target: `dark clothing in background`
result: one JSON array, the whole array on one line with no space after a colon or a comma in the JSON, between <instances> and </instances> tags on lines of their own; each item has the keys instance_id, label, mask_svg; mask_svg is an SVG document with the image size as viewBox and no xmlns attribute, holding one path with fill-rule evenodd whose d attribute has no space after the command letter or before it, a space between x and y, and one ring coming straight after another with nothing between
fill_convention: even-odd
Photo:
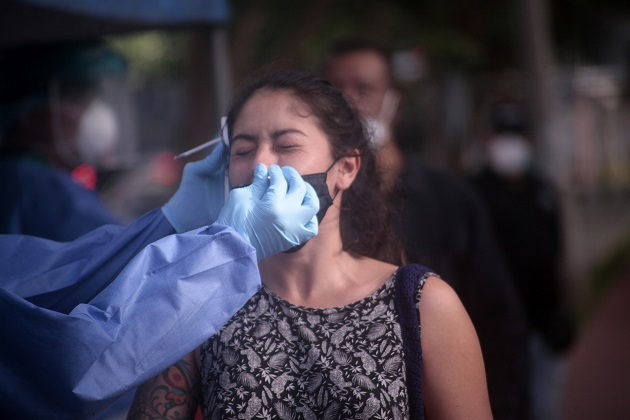
<instances>
[{"instance_id":1,"label":"dark clothing in background","mask_svg":"<svg viewBox=\"0 0 630 420\"><path fill-rule=\"evenodd\" d=\"M557 352L565 351L571 342L572 330L569 320L562 309L559 267L562 249L561 238L561 213L556 194L551 185L532 173L527 174L517 182L510 182L487 169L472 180L488 206L498 240L531 325L542 337L549 348Z\"/></svg>"},{"instance_id":2,"label":"dark clothing in background","mask_svg":"<svg viewBox=\"0 0 630 420\"><path fill-rule=\"evenodd\" d=\"M407 155L400 181L397 206L399 213L397 227L408 262L422 264L439 273L455 290L469 314L477 332L483 353L491 406L495 419L529 419L528 327L511 279L497 245L486 209L472 186L467 181L445 171L429 167L416 155Z\"/></svg>"}]
</instances>

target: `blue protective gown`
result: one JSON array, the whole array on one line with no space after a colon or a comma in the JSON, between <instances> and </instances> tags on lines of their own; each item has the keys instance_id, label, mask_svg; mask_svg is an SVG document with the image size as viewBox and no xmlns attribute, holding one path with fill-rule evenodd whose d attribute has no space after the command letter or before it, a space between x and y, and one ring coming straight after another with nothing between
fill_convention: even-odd
<instances>
[{"instance_id":1,"label":"blue protective gown","mask_svg":"<svg viewBox=\"0 0 630 420\"><path fill-rule=\"evenodd\" d=\"M33 237L0 234L0 413L8 418L88 418L98 414L119 395L135 387L174 363L216 332L261 287L255 250L229 227L214 225L184 234L175 234L160 210L154 210L126 227L104 226L72 242L60 243Z\"/></svg>"},{"instance_id":2,"label":"blue protective gown","mask_svg":"<svg viewBox=\"0 0 630 420\"><path fill-rule=\"evenodd\" d=\"M0 234L11 234L30 235L57 241L70 241L105 224L116 224L120 223L109 211L96 193L83 187L73 180L69 173L52 167L46 163L33 157L21 156L20 157L0 159Z\"/></svg>"}]
</instances>

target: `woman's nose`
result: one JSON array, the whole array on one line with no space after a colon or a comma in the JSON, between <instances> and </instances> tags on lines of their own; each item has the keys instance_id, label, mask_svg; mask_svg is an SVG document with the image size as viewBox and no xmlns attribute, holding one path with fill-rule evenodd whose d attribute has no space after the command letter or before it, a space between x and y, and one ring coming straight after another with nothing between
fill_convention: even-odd
<instances>
[{"instance_id":1,"label":"woman's nose","mask_svg":"<svg viewBox=\"0 0 630 420\"><path fill-rule=\"evenodd\" d=\"M267 167L273 164L278 164L278 158L271 148L263 145L258 148L254 161L254 167L259 163L263 163Z\"/></svg>"}]
</instances>

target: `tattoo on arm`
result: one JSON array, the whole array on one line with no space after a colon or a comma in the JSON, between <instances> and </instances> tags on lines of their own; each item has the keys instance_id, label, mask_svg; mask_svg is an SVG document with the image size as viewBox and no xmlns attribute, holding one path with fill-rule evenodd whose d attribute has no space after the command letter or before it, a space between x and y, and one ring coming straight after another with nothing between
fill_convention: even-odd
<instances>
[{"instance_id":1,"label":"tattoo on arm","mask_svg":"<svg viewBox=\"0 0 630 420\"><path fill-rule=\"evenodd\" d=\"M200 387L199 372L192 353L142 385L137 389L133 403L128 415L127 419L171 419L194 418L200 396Z\"/></svg>"}]
</instances>

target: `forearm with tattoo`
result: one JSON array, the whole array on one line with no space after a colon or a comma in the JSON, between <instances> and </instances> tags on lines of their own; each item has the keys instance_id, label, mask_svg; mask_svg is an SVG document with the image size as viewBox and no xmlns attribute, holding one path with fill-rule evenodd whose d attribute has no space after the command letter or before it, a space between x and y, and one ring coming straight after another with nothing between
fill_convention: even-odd
<instances>
[{"instance_id":1,"label":"forearm with tattoo","mask_svg":"<svg viewBox=\"0 0 630 420\"><path fill-rule=\"evenodd\" d=\"M128 414L128 419L173 419L194 418L200 394L199 379L199 372L193 357L189 355L142 385L137 389L133 404Z\"/></svg>"}]
</instances>

